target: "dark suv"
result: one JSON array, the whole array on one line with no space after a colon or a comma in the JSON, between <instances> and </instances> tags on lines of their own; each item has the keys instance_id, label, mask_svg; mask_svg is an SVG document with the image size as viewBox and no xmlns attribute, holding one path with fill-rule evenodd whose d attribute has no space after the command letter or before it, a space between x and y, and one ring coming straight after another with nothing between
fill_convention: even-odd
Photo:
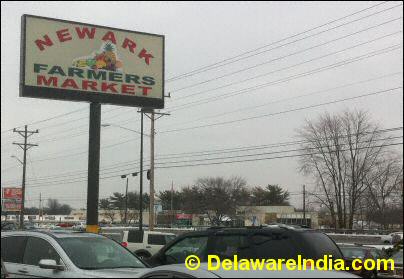
<instances>
[{"instance_id":1,"label":"dark suv","mask_svg":"<svg viewBox=\"0 0 404 279\"><path fill-rule=\"evenodd\" d=\"M199 232L193 232L184 234L176 238L165 246L155 255L148 260L148 263L153 266L184 263L185 259L190 255L195 255L199 257L202 262L206 262L208 255L218 255L221 259L232 258L235 254L240 259L297 259L299 254L303 258L316 260L324 257L324 255L332 255L333 259L344 259L340 250L333 240L324 233L313 230L293 227L289 226L276 225L266 227L222 228L214 228Z\"/></svg>"}]
</instances>

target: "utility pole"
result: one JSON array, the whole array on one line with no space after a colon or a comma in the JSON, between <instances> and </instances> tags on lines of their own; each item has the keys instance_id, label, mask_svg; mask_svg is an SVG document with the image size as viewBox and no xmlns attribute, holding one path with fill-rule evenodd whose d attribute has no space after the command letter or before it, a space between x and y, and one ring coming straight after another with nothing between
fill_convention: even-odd
<instances>
[{"instance_id":1,"label":"utility pole","mask_svg":"<svg viewBox=\"0 0 404 279\"><path fill-rule=\"evenodd\" d=\"M27 150L31 148L31 147L38 146L37 144L33 144L27 143L27 139L34 134L39 133L39 131L38 130L32 131L28 131L28 129L27 125L25 125L23 130L18 130L14 128L13 132L19 133L24 139L24 143L18 143L14 142L13 144L17 145L21 148L22 148L24 153L23 158L23 166L22 187L22 196L21 200L20 221L20 229L23 229L24 223L24 219L25 197L25 193L26 171L26 164Z\"/></svg>"},{"instance_id":2,"label":"utility pole","mask_svg":"<svg viewBox=\"0 0 404 279\"><path fill-rule=\"evenodd\" d=\"M141 232L143 228L142 229L143 225L143 127L144 113L142 108L140 112L141 114L141 135L140 154L140 182L139 201L139 231Z\"/></svg>"},{"instance_id":3,"label":"utility pole","mask_svg":"<svg viewBox=\"0 0 404 279\"><path fill-rule=\"evenodd\" d=\"M155 122L155 115L153 110L150 115L151 122L150 143L150 195L149 224L149 228L150 230L154 230L154 193L155 195L154 186L154 146Z\"/></svg>"},{"instance_id":4,"label":"utility pole","mask_svg":"<svg viewBox=\"0 0 404 279\"><path fill-rule=\"evenodd\" d=\"M156 112L153 110L149 110L150 116L145 113L145 114L151 121L150 143L150 195L149 216L149 228L150 230L154 230L155 219L154 208L154 192L155 194L154 187L154 153L155 131L155 121L165 115L171 115L167 113L164 113ZM155 115L159 115L159 117L155 118Z\"/></svg>"},{"instance_id":5,"label":"utility pole","mask_svg":"<svg viewBox=\"0 0 404 279\"><path fill-rule=\"evenodd\" d=\"M126 177L126 184L125 199L125 225L127 225L127 221L128 205L128 185L129 177Z\"/></svg>"},{"instance_id":6,"label":"utility pole","mask_svg":"<svg viewBox=\"0 0 404 279\"><path fill-rule=\"evenodd\" d=\"M174 194L173 186L173 182L172 180L171 187L171 228L173 224L173 217L174 219L173 214L173 192Z\"/></svg>"},{"instance_id":7,"label":"utility pole","mask_svg":"<svg viewBox=\"0 0 404 279\"><path fill-rule=\"evenodd\" d=\"M40 191L39 198L39 221L41 221L42 217L42 204L41 193Z\"/></svg>"},{"instance_id":8,"label":"utility pole","mask_svg":"<svg viewBox=\"0 0 404 279\"><path fill-rule=\"evenodd\" d=\"M304 225L308 224L306 222L306 210L305 205L306 207L306 202L304 201L306 201L305 197L306 193L305 189L305 185L303 185L303 213Z\"/></svg>"}]
</instances>

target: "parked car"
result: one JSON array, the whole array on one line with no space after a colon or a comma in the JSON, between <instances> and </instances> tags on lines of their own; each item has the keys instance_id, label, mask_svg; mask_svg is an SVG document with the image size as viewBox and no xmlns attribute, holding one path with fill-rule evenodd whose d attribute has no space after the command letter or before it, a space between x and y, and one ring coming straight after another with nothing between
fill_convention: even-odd
<instances>
[{"instance_id":1,"label":"parked car","mask_svg":"<svg viewBox=\"0 0 404 279\"><path fill-rule=\"evenodd\" d=\"M183 264L187 256L192 255L198 256L202 262L207 262L207 255L217 255L220 259L231 258L237 253L239 259L296 259L300 254L303 258L318 259L322 258L326 255L332 255L334 259L343 259L343 255L338 247L332 239L324 233L308 229L298 228L287 226L275 225L277 226L241 228L214 228L203 231L193 232L187 233L179 236L161 249L157 254L146 260L152 266L157 266L171 264Z\"/></svg>"},{"instance_id":2,"label":"parked car","mask_svg":"<svg viewBox=\"0 0 404 279\"><path fill-rule=\"evenodd\" d=\"M202 263L199 269L195 271L190 271L182 264L161 266L145 271L139 278L360 278L357 276L346 272L336 271L328 271L312 270L300 271L296 270L292 271L288 270L284 264L281 271L256 270L256 271L225 270L221 268L214 271L209 271L208 268L207 263Z\"/></svg>"},{"instance_id":3,"label":"parked car","mask_svg":"<svg viewBox=\"0 0 404 279\"><path fill-rule=\"evenodd\" d=\"M403 278L403 251L402 249L398 251L390 258L394 260L394 270L388 269L390 270L383 271L378 273L378 277L381 278Z\"/></svg>"},{"instance_id":4,"label":"parked car","mask_svg":"<svg viewBox=\"0 0 404 279\"><path fill-rule=\"evenodd\" d=\"M5 267L12 277L52 277L56 278L87 277L136 277L146 266L141 260L119 244L103 236L95 234L60 231L16 231L14 232L4 232L1 236L1 256L4 262Z\"/></svg>"},{"instance_id":5,"label":"parked car","mask_svg":"<svg viewBox=\"0 0 404 279\"><path fill-rule=\"evenodd\" d=\"M403 239L403 232L394 232L386 235L382 235L381 237L381 241L386 244L395 244L399 242Z\"/></svg>"},{"instance_id":6,"label":"parked car","mask_svg":"<svg viewBox=\"0 0 404 279\"><path fill-rule=\"evenodd\" d=\"M385 255L382 250L377 249L373 247L366 246L360 245L339 245L340 248L344 256L344 258L351 262L356 259L360 259L364 261L368 259L372 259L375 260L385 258ZM378 272L376 268L372 270L367 270L362 267L361 269L356 271L351 269L353 273L365 278L377 278Z\"/></svg>"},{"instance_id":7,"label":"parked car","mask_svg":"<svg viewBox=\"0 0 404 279\"><path fill-rule=\"evenodd\" d=\"M81 231L85 231L86 229L86 223L82 222L75 224L72 226L73 231L74 230Z\"/></svg>"},{"instance_id":8,"label":"parked car","mask_svg":"<svg viewBox=\"0 0 404 279\"><path fill-rule=\"evenodd\" d=\"M158 252L165 245L175 238L176 236L175 234L171 233L152 231L126 230L122 234L122 245L127 248L141 258L145 259L150 257Z\"/></svg>"},{"instance_id":9,"label":"parked car","mask_svg":"<svg viewBox=\"0 0 404 279\"><path fill-rule=\"evenodd\" d=\"M18 226L15 222L11 222L5 221L6 222L1 222L1 231L12 231L17 229L18 227Z\"/></svg>"}]
</instances>

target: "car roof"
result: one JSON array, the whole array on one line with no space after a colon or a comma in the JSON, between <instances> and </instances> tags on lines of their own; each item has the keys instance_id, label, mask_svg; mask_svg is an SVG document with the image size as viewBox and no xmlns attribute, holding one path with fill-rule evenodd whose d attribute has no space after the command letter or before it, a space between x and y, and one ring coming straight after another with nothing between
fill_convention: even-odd
<instances>
[{"instance_id":1,"label":"car roof","mask_svg":"<svg viewBox=\"0 0 404 279\"><path fill-rule=\"evenodd\" d=\"M105 237L97 234L81 232L62 230L32 230L28 231L20 230L21 231L16 231L6 232L2 233L2 236L24 235L29 236L34 236L45 235L51 237L55 239L68 238L82 238L86 237L97 238L101 238Z\"/></svg>"},{"instance_id":2,"label":"car roof","mask_svg":"<svg viewBox=\"0 0 404 279\"><path fill-rule=\"evenodd\" d=\"M323 233L318 231L311 229L304 228L292 226L268 225L270 226L240 227L212 227L205 230L196 231L184 233L180 236L187 236L185 237L194 236L198 236L205 235L207 236L218 233L276 233L290 232L303 233L307 233L305 232L314 233Z\"/></svg>"}]
</instances>

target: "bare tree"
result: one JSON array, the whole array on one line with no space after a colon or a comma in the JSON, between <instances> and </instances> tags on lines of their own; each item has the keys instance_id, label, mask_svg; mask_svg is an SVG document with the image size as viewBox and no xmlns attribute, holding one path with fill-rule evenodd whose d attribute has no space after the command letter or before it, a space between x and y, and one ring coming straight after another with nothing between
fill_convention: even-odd
<instances>
[{"instance_id":1,"label":"bare tree","mask_svg":"<svg viewBox=\"0 0 404 279\"><path fill-rule=\"evenodd\" d=\"M108 198L104 198L99 201L99 208L104 211L103 212L102 215L110 220L111 223L113 223L115 219L115 211L113 206L111 202Z\"/></svg>"},{"instance_id":2,"label":"bare tree","mask_svg":"<svg viewBox=\"0 0 404 279\"><path fill-rule=\"evenodd\" d=\"M367 187L366 196L373 206L371 207L373 215L379 217L381 225L386 229L388 224L387 215L393 209L401 202L401 208L402 206L402 189L400 192L400 185L402 188L403 180L403 165L400 157L389 156L379 161L373 169L368 174L365 178L365 183Z\"/></svg>"},{"instance_id":3,"label":"bare tree","mask_svg":"<svg viewBox=\"0 0 404 279\"><path fill-rule=\"evenodd\" d=\"M249 198L249 192L246 188L246 182L243 178L237 177L233 177L229 179L226 179L222 177L210 177L206 178L202 178L198 179L193 187L186 188L183 190L184 196L184 200L188 200L188 196L194 198L183 208L192 212L197 211L200 213L202 212L208 215L211 223L215 225L221 225L221 224L226 216L231 218L235 216L238 207L247 203Z\"/></svg>"},{"instance_id":4,"label":"bare tree","mask_svg":"<svg viewBox=\"0 0 404 279\"><path fill-rule=\"evenodd\" d=\"M354 112L346 111L339 115L324 114L314 121L307 120L303 128L298 131L299 135L302 140L302 147L300 164L302 173L314 177L320 191L316 197L329 209L332 220L341 228L352 228L355 214L358 206L358 202L363 193L367 188L365 178L373 169L388 149L387 146L390 141L380 130L376 124L372 123L365 112Z\"/></svg>"}]
</instances>

